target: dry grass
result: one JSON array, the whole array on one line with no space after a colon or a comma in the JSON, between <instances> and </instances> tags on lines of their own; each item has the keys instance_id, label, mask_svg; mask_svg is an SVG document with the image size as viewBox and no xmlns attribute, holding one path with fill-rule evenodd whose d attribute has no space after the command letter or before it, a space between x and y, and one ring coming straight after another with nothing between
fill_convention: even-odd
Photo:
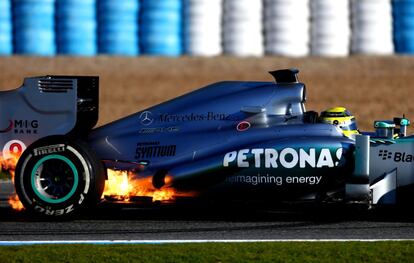
<instances>
[{"instance_id":1,"label":"dry grass","mask_svg":"<svg viewBox=\"0 0 414 263\"><path fill-rule=\"evenodd\" d=\"M273 81L267 71L276 69L294 67L301 69L300 78L308 86L308 101L307 108L319 111L331 106L342 105L351 109L363 129L371 128L373 119L391 118L406 112L408 117L414 117L414 105L411 101L414 91L414 58L398 56L394 57L372 57L356 56L349 58L328 59L315 57L298 59L292 59L276 57L254 58L235 58L231 57L203 58L182 57L178 59L149 57L127 58L99 56L101 57L85 58L59 57L55 58L19 57L0 57L0 89L10 89L19 86L25 76L56 74L99 75L101 86L101 112L99 124L103 124L203 86L215 81L228 80L256 80Z\"/></svg>"}]
</instances>

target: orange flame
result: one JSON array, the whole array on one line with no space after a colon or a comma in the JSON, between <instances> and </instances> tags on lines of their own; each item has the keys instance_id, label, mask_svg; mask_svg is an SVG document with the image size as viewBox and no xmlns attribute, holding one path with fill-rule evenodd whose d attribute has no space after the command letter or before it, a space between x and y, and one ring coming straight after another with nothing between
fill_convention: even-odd
<instances>
[{"instance_id":1,"label":"orange flame","mask_svg":"<svg viewBox=\"0 0 414 263\"><path fill-rule=\"evenodd\" d=\"M120 171L109 169L107 171L108 176L108 180L106 182L104 191L103 196L110 196L120 201L130 201L131 197L151 197L153 202L158 201L169 201L174 200L176 196L180 195L180 196L184 195L181 193L177 193L173 188L166 186L162 187L161 189L157 189L153 186L151 177L137 179L133 178L133 174L126 171ZM172 180L167 176L166 181Z\"/></svg>"},{"instance_id":2,"label":"orange flame","mask_svg":"<svg viewBox=\"0 0 414 263\"><path fill-rule=\"evenodd\" d=\"M123 171L108 169L107 172L108 176L102 197L109 196L116 199L116 200L129 202L132 197L151 197L153 202L158 201L171 201L180 196L193 196L195 193L180 193L171 187L165 186L160 189L157 189L153 186L151 177L137 179L133 175L135 174ZM0 171L8 171L11 176L12 181L14 184L15 171L16 165L20 157L20 154L10 153L9 158L5 159L0 154ZM19 211L25 209L15 192L9 198L8 202L13 209ZM171 182L171 176L166 176L165 181L168 186Z\"/></svg>"},{"instance_id":3,"label":"orange flame","mask_svg":"<svg viewBox=\"0 0 414 263\"><path fill-rule=\"evenodd\" d=\"M23 204L20 201L17 195L17 194L14 193L12 196L11 195L8 201L9 205L13 208L12 209L19 211L22 211L24 208Z\"/></svg>"},{"instance_id":4,"label":"orange flame","mask_svg":"<svg viewBox=\"0 0 414 263\"><path fill-rule=\"evenodd\" d=\"M8 171L11 176L11 179L14 185L14 183L15 171L17 163L20 157L20 154L17 154L13 152L10 152L10 157L6 159L1 156L0 157L0 171ZM9 198L8 202L13 209L19 211L23 210L24 208L18 197L16 193L13 193Z\"/></svg>"}]
</instances>

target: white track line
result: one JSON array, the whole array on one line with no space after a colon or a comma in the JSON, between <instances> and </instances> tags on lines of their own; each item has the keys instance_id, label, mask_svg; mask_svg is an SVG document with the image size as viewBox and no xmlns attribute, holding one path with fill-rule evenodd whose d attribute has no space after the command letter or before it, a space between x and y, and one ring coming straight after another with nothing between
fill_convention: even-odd
<instances>
[{"instance_id":1,"label":"white track line","mask_svg":"<svg viewBox=\"0 0 414 263\"><path fill-rule=\"evenodd\" d=\"M51 245L74 244L90 244L105 245L128 244L176 244L199 243L251 243L256 242L265 243L274 242L306 242L382 242L391 241L395 242L404 241L414 241L414 239L264 239L256 240L231 239L227 240L43 240L21 241L0 241L0 246L28 245Z\"/></svg>"}]
</instances>

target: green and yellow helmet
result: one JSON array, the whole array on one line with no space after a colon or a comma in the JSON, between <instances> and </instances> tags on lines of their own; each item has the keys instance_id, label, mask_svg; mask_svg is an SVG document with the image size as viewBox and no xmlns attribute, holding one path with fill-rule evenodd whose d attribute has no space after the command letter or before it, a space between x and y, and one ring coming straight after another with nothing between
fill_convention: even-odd
<instances>
[{"instance_id":1,"label":"green and yellow helmet","mask_svg":"<svg viewBox=\"0 0 414 263\"><path fill-rule=\"evenodd\" d=\"M325 110L321 113L320 118L320 122L334 125L341 129L345 136L351 137L356 134L359 134L355 118L345 107L336 107Z\"/></svg>"}]
</instances>

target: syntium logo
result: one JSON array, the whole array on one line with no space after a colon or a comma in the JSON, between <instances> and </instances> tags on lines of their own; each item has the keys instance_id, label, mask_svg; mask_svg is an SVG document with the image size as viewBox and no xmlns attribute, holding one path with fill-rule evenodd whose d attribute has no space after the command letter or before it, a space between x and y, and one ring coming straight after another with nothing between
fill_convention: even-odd
<instances>
[{"instance_id":1,"label":"syntium logo","mask_svg":"<svg viewBox=\"0 0 414 263\"><path fill-rule=\"evenodd\" d=\"M337 148L335 152L335 156L332 155L331 150L327 148L322 148L318 152L316 148L304 149L285 148L279 151L272 148L256 148L254 149L243 149L225 154L223 161L223 166L227 167L233 164L239 167L250 168L248 167L263 168L274 168L283 167L288 169L297 167L302 168L310 167L312 168L333 167L338 166L340 160L342 156L343 148Z\"/></svg>"},{"instance_id":2,"label":"syntium logo","mask_svg":"<svg viewBox=\"0 0 414 263\"><path fill-rule=\"evenodd\" d=\"M175 156L176 152L176 145L161 145L160 142L156 141L157 142L141 142L137 143L137 145L135 155L135 159L151 158L160 157L170 157Z\"/></svg>"},{"instance_id":3,"label":"syntium logo","mask_svg":"<svg viewBox=\"0 0 414 263\"><path fill-rule=\"evenodd\" d=\"M382 160L393 159L394 162L414 162L414 156L405 152L393 152L386 150L379 150L379 152L378 156L382 158Z\"/></svg>"}]
</instances>

